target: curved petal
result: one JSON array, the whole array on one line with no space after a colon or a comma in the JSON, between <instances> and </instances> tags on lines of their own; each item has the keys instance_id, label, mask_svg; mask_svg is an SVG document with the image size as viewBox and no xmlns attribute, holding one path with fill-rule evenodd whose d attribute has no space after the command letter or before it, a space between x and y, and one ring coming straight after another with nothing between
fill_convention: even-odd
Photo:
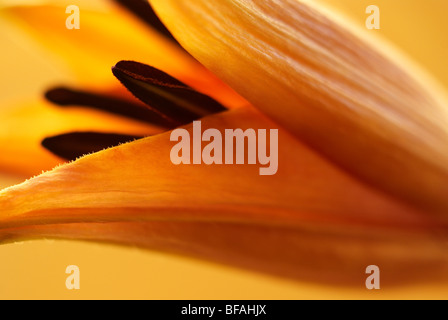
<instances>
[{"instance_id":1,"label":"curved petal","mask_svg":"<svg viewBox=\"0 0 448 320\"><path fill-rule=\"evenodd\" d=\"M446 282L447 263L446 248L430 235L401 232L393 234L378 234L378 230L361 229L348 231L335 227L327 226L323 228L305 224L297 228L263 226L249 224L179 221L155 221L149 222L77 223L54 225L37 225L28 227L14 228L0 231L0 242L20 241L39 238L71 239L117 243L188 256L298 280L346 286L359 286L365 282L365 274L361 271L373 263L381 267L382 281L390 286L409 282L411 278L413 284L424 281Z\"/></svg>"},{"instance_id":2,"label":"curved petal","mask_svg":"<svg viewBox=\"0 0 448 320\"><path fill-rule=\"evenodd\" d=\"M448 221L439 221L377 192L349 176L302 144L281 128L279 134L279 169L277 175L260 177L258 165L173 165L170 160L171 140L168 132L87 156L0 193L0 239L19 233L11 230L24 230L21 236L50 235L138 244L235 264L241 263L254 268L263 261L266 270L287 276L316 278L313 268L339 279L352 279L352 271L368 260L384 263L391 272L399 273L404 263L416 262L414 272L426 275L428 270L445 269L446 257L443 236ZM202 122L203 129L210 128L226 129L235 128L270 129L276 125L253 110L239 109L205 118ZM342 271L324 258L327 253L333 264L344 261ZM231 240L233 235L241 244L240 250ZM266 256L260 251L259 243L267 247ZM342 275L336 276L331 269L341 271ZM215 246L220 249L215 254L210 253ZM73 224L67 228L58 225L67 223Z\"/></svg>"},{"instance_id":3,"label":"curved petal","mask_svg":"<svg viewBox=\"0 0 448 320\"><path fill-rule=\"evenodd\" d=\"M378 188L441 215L446 215L448 207L448 151L448 105L438 94L421 84L426 78L408 64L400 63L379 43L369 44L338 24L331 16L322 14L317 6L311 6L308 1L285 0L276 1L222 0L215 1L151 0L153 7L180 43L202 63L225 81L257 107L313 148L346 170Z\"/></svg>"}]
</instances>

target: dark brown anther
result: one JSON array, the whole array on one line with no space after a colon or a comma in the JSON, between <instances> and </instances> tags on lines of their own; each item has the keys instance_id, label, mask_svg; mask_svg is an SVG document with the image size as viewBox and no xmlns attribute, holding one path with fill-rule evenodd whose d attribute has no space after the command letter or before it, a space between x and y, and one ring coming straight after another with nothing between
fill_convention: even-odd
<instances>
[{"instance_id":1,"label":"dark brown anther","mask_svg":"<svg viewBox=\"0 0 448 320\"><path fill-rule=\"evenodd\" d=\"M47 91L45 94L45 98L49 101L60 106L78 106L91 108L137 120L152 124L169 129L176 127L181 124L163 115L148 108L144 105L140 105L126 100L100 94L63 87L57 87Z\"/></svg>"},{"instance_id":2,"label":"dark brown anther","mask_svg":"<svg viewBox=\"0 0 448 320\"><path fill-rule=\"evenodd\" d=\"M227 109L212 98L195 90L187 85L159 70L150 66L140 63L132 61L120 61L117 65L112 68L113 73L128 90L152 109L162 114L183 124L193 121L205 116L215 113L224 111Z\"/></svg>"},{"instance_id":3,"label":"dark brown anther","mask_svg":"<svg viewBox=\"0 0 448 320\"><path fill-rule=\"evenodd\" d=\"M130 142L143 137L111 133L85 132L74 132L72 133L68 133L46 138L41 142L42 146L56 155L67 160L74 160L87 154L100 151L107 148L117 146L123 143Z\"/></svg>"}]
</instances>

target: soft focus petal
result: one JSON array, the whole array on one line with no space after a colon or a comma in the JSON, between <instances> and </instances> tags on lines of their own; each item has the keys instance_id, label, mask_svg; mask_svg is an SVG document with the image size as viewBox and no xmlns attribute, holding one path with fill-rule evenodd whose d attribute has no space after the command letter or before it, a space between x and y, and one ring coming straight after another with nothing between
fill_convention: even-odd
<instances>
[{"instance_id":1,"label":"soft focus petal","mask_svg":"<svg viewBox=\"0 0 448 320\"><path fill-rule=\"evenodd\" d=\"M243 99L236 94L196 61L189 56L176 45L136 19L123 9L112 6L108 9L94 11L81 7L80 16L81 25L79 30L70 30L65 27L64 18L68 17L63 6L20 6L0 8L0 17L9 21L21 27L49 49L49 55L53 60L54 64L64 64L79 80L79 84L85 85L91 88L102 90L109 85L115 84L115 80L110 73L110 68L119 61L125 59L130 60L143 61L167 72L202 91L209 94L213 94L215 98L230 106L238 106L245 103Z\"/></svg>"},{"instance_id":2,"label":"soft focus petal","mask_svg":"<svg viewBox=\"0 0 448 320\"><path fill-rule=\"evenodd\" d=\"M294 0L260 1L240 0L228 1L150 0L156 11L180 43L201 62L269 116L280 123L307 144L362 180L413 203L446 216L448 201L448 113L446 105L438 95L419 83L424 77L409 65L398 63L358 37L332 20L329 14L324 15L306 2Z\"/></svg>"},{"instance_id":3,"label":"soft focus petal","mask_svg":"<svg viewBox=\"0 0 448 320\"><path fill-rule=\"evenodd\" d=\"M31 102L0 108L0 117L2 121L0 128L0 146L2 151L0 155L0 171L19 174L28 177L39 174L56 166L64 161L50 153L41 146L41 142L44 138L68 132L81 131L111 132L134 135L149 135L161 132L161 128L153 127L146 124L97 111L74 108L64 109L42 102Z\"/></svg>"},{"instance_id":4,"label":"soft focus petal","mask_svg":"<svg viewBox=\"0 0 448 320\"><path fill-rule=\"evenodd\" d=\"M399 281L411 274L426 279L428 274L437 275L446 268L446 248L441 239L445 225L383 195L360 183L331 164L297 141L284 130L280 130L279 153L279 172L273 176L260 176L256 165L172 165L169 155L173 143L169 141L169 132L90 155L4 191L0 195L0 238L23 239L44 236L49 236L111 241L128 244L133 244L190 255L288 276L316 280L352 281L360 276L352 274L371 260L377 262ZM250 109L239 109L203 119L203 130L208 127L221 129L236 128L273 128L275 124ZM400 277L404 263L409 273ZM69 228L60 225L70 223Z\"/></svg>"},{"instance_id":5,"label":"soft focus petal","mask_svg":"<svg viewBox=\"0 0 448 320\"><path fill-rule=\"evenodd\" d=\"M373 261L381 265L382 281L392 285L412 280L414 284L423 281L446 282L447 261L446 248L430 235L405 232L400 232L393 234L372 229L344 230L338 227L309 225L304 224L296 228L266 226L253 224L179 221L154 221L148 222L77 223L57 225L39 225L4 230L0 232L0 240L7 242L43 238L82 239L92 241L103 241L142 247L148 249L189 256L202 259L305 281L322 282L347 286L354 285L358 286L365 282L365 275L362 270Z\"/></svg>"}]
</instances>

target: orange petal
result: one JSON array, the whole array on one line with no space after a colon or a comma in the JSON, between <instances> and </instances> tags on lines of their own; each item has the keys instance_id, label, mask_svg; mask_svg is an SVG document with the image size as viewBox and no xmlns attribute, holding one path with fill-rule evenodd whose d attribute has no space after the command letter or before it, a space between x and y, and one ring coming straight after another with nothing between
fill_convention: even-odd
<instances>
[{"instance_id":1,"label":"orange petal","mask_svg":"<svg viewBox=\"0 0 448 320\"><path fill-rule=\"evenodd\" d=\"M151 4L178 41L201 62L257 107L313 148L338 165L374 186L445 216L448 209L448 120L447 103L421 83L427 79L410 65L400 62L379 43L369 44L353 34L361 31L344 29L330 13L322 14L319 7L300 1L224 1L150 0Z\"/></svg>"},{"instance_id":2,"label":"orange petal","mask_svg":"<svg viewBox=\"0 0 448 320\"><path fill-rule=\"evenodd\" d=\"M277 175L260 177L258 165L173 165L170 159L171 143L170 132L151 137L87 156L0 193L0 239L19 233L24 237L49 235L130 243L199 256L208 259L255 268L256 264L264 263L263 270L296 277L315 278L314 268L320 272L346 280L355 277L351 272L368 261L379 261L395 274L402 272L403 264L416 263L408 268L426 277L428 270L436 271L446 267L446 251L442 241L438 237L446 226L446 221L439 221L379 193L349 176L299 142L281 128L279 134L279 169ZM234 128L273 129L276 125L253 110L241 109L205 118L202 123L203 130L210 128L227 129ZM265 256L259 244L267 247ZM338 277L331 269L343 272ZM67 228L57 225L73 223ZM343 260L341 270L336 267ZM231 239L241 244L239 248ZM331 255L330 263L325 254Z\"/></svg>"}]
</instances>

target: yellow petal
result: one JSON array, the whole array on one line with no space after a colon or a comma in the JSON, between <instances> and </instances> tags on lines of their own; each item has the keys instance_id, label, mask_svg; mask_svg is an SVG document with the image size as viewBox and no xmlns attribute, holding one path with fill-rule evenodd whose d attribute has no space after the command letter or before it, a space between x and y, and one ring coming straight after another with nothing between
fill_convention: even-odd
<instances>
[{"instance_id":1,"label":"yellow petal","mask_svg":"<svg viewBox=\"0 0 448 320\"><path fill-rule=\"evenodd\" d=\"M352 178L299 142L281 128L279 134L279 172L273 176L260 176L257 165L172 165L169 155L171 148L170 133L165 133L87 156L0 193L0 238L50 236L109 241L146 246L160 250L166 250L297 278L315 280L320 273L321 280L352 281L361 275L352 273L369 261L377 261L398 278L405 263L411 275L419 274L422 279L437 274L446 267L446 248L438 237L446 226L446 221L437 221L368 187ZM274 128L275 124L252 110L240 109L205 118L202 123L203 128L217 128L222 130L232 128Z\"/></svg>"},{"instance_id":2,"label":"yellow petal","mask_svg":"<svg viewBox=\"0 0 448 320\"><path fill-rule=\"evenodd\" d=\"M329 13L321 14L318 7L303 1L288 0L255 2L247 0L225 1L150 0L152 5L173 34L190 53L254 105L293 133L307 144L347 171L382 190L442 215L446 215L448 204L448 113L446 105L438 95L420 83L426 79L410 65L398 62L380 43L368 44L349 30L344 28Z\"/></svg>"},{"instance_id":3,"label":"yellow petal","mask_svg":"<svg viewBox=\"0 0 448 320\"><path fill-rule=\"evenodd\" d=\"M53 5L43 5L41 6L13 6L0 9L0 16L20 27L50 50L48 58L52 60L54 65L62 65L80 80L77 84L88 86L92 89L103 90L109 85L113 85L117 82L111 74L110 68L121 60L132 60L144 62L169 73L205 93L210 94L225 104L231 106L245 104L245 100L238 95L173 43L137 20L123 9L112 6L106 10L95 10L83 9L80 12L81 25L79 30L70 30L65 27L65 7Z\"/></svg>"},{"instance_id":4,"label":"yellow petal","mask_svg":"<svg viewBox=\"0 0 448 320\"><path fill-rule=\"evenodd\" d=\"M115 132L123 134L138 135L150 135L159 133L161 129L150 125L97 111L74 108L69 109L57 107L43 102L31 102L17 105L13 105L0 109L0 116L2 120L0 128L0 144L2 152L0 154L0 171L19 174L28 178L48 170L65 161L53 155L41 146L41 141L47 137L75 131Z\"/></svg>"}]
</instances>

